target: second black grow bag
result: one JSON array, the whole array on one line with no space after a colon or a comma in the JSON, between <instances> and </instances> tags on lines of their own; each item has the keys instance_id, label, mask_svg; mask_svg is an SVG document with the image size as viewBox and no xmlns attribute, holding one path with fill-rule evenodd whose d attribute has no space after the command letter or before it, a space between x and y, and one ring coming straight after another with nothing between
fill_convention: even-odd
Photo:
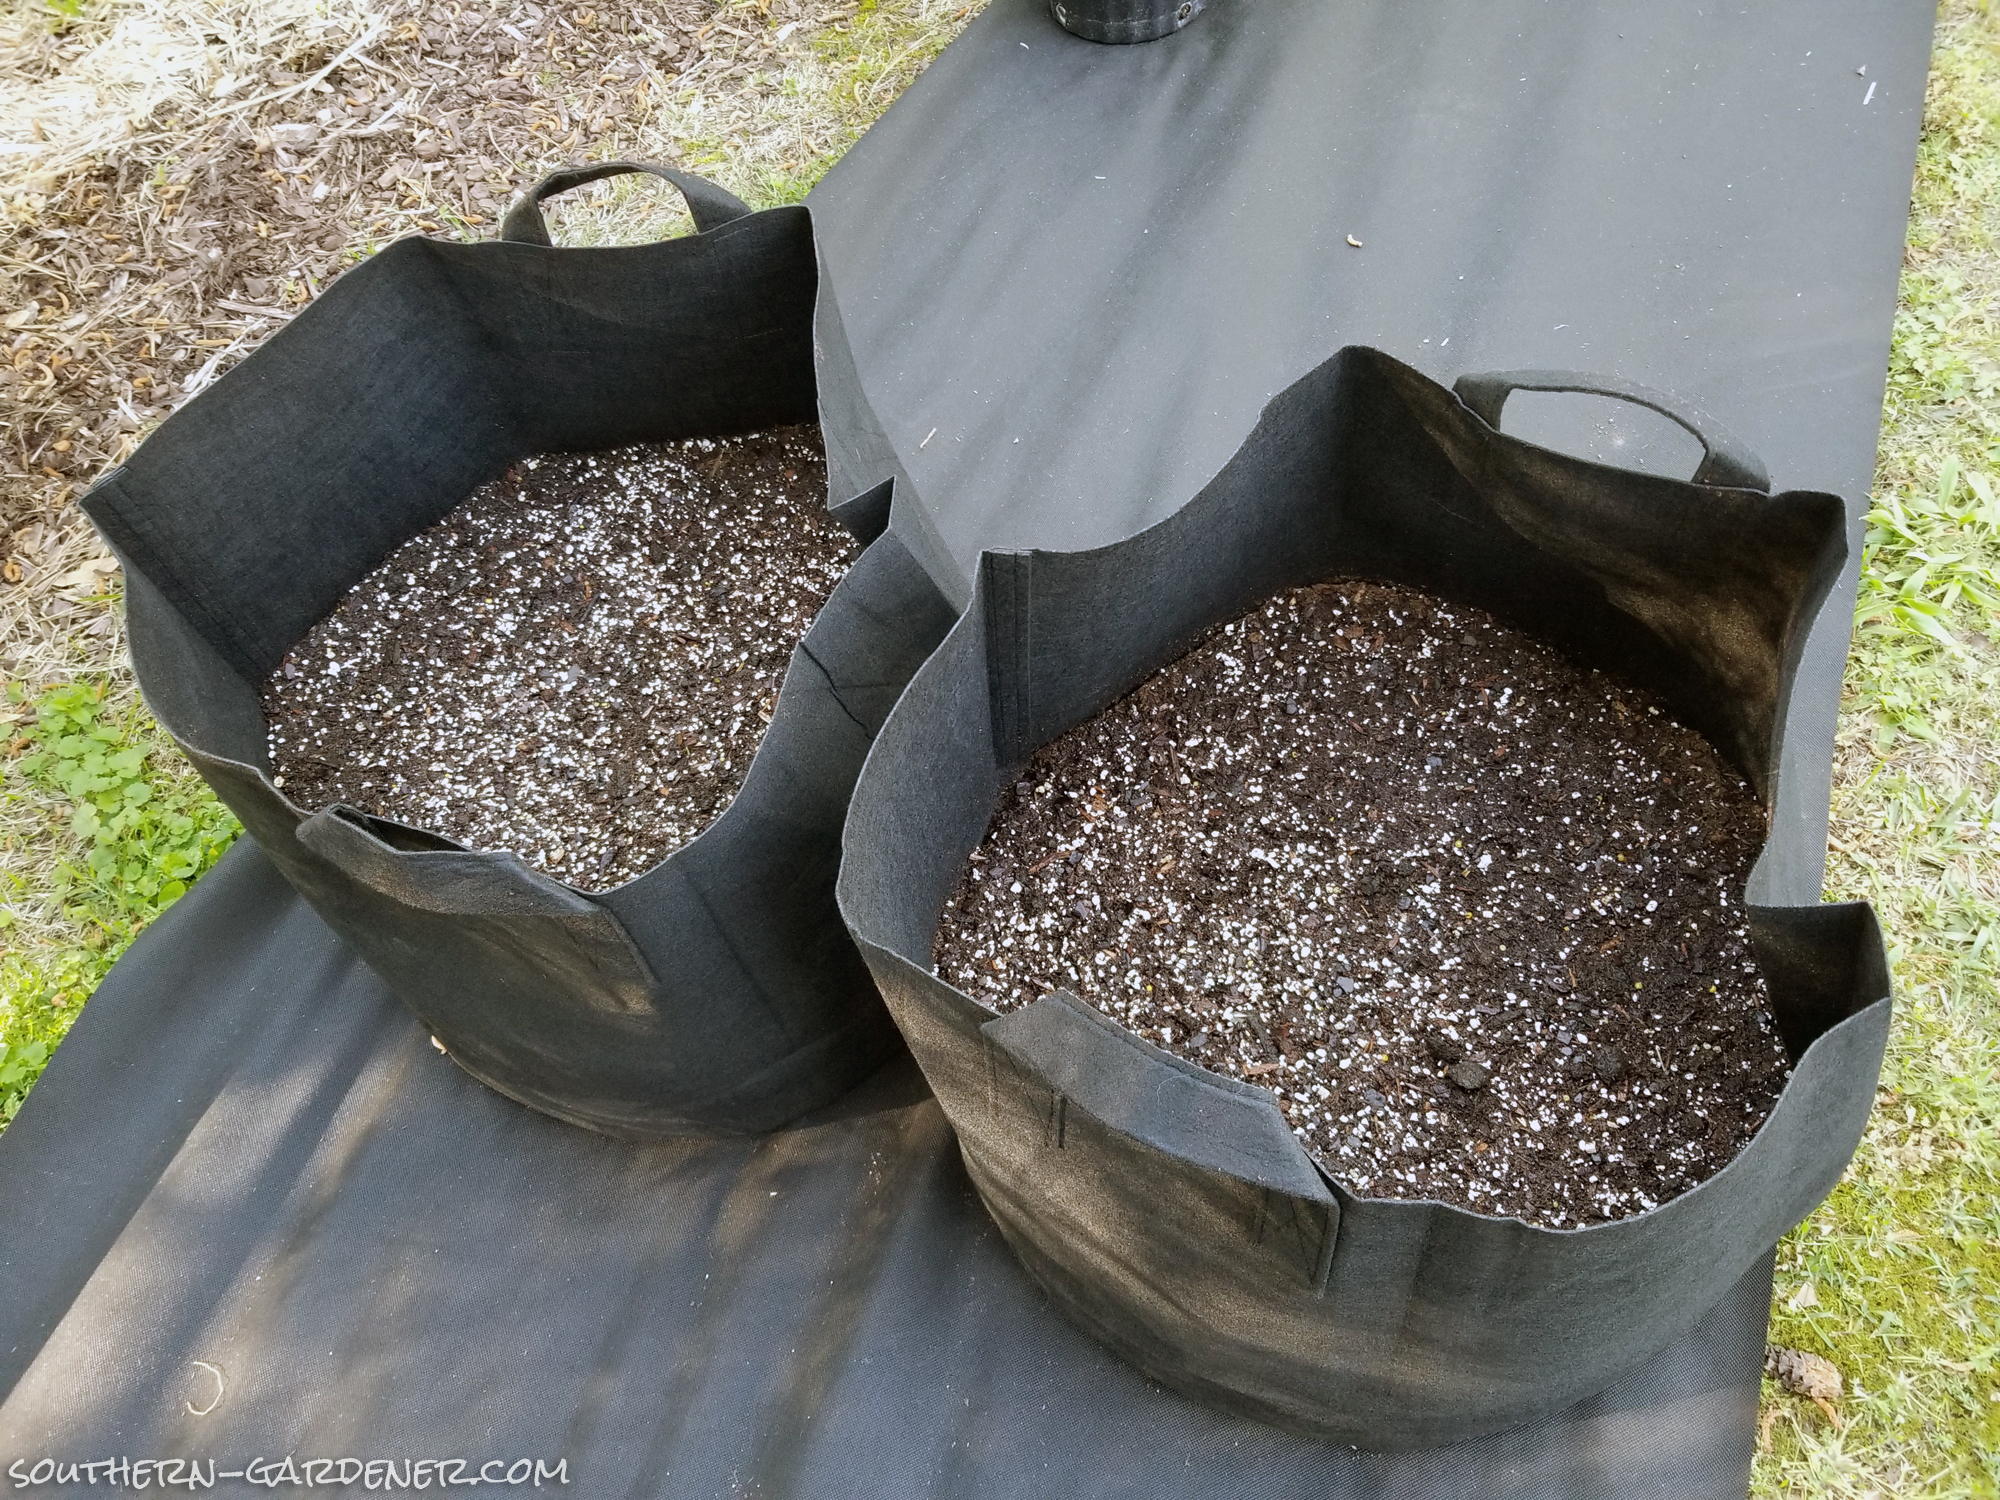
<instances>
[{"instance_id":1,"label":"second black grow bag","mask_svg":"<svg viewBox=\"0 0 2000 1500\"><path fill-rule=\"evenodd\" d=\"M1848 556L1842 503L1825 493L1766 494L1760 467L1709 430L1699 483L1641 475L1549 452L1496 430L1508 389L1607 387L1547 374L1467 379L1454 394L1386 355L1346 349L1273 400L1235 457L1184 509L1144 532L1094 551L983 554L971 608L915 678L871 750L847 820L839 896L847 922L958 1137L969 1173L1004 1236L1074 1320L1162 1383L1242 1412L1376 1449L1458 1442L1565 1408L1680 1336L1831 1189L1860 1138L1888 1029L1889 985L1881 934L1866 904L1748 908L1752 944L1794 1072L1759 1134L1724 1171L1652 1212L1586 1229L1552 1230L1430 1202L1361 1198L1315 1166L1266 1091L1180 1060L1063 991L1000 1016L936 976L929 959L940 913L1003 790L1037 749L1108 706L1219 625L1282 590L1340 576L1389 580L1483 609L1649 691L1724 751L1769 805L1802 644Z\"/></svg>"},{"instance_id":2,"label":"second black grow bag","mask_svg":"<svg viewBox=\"0 0 2000 1500\"><path fill-rule=\"evenodd\" d=\"M894 470L858 389L803 206L756 213L700 177L609 163L553 175L509 216L501 243L399 242L351 272L236 370L169 420L84 502L124 563L132 654L141 687L161 723L316 911L383 977L465 1069L501 1092L556 1117L621 1136L766 1130L827 1102L873 1071L900 1043L832 904L841 816L872 735L907 679L956 617L899 536L912 506L887 531ZM589 896L522 863L338 805L308 814L272 783L258 686L297 641L387 554L524 455L744 432L818 420L825 436L836 515L870 545L836 587L793 655L772 719L737 797L712 826L641 877ZM668 177L686 193L699 233L655 244L601 249L553 249L535 203L547 193L633 169Z\"/></svg>"}]
</instances>

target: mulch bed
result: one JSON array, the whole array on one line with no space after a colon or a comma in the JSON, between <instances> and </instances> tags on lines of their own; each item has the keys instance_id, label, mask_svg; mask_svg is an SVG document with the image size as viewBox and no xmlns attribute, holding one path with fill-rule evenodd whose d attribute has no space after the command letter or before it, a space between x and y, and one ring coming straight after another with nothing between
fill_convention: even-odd
<instances>
[{"instance_id":1,"label":"mulch bed","mask_svg":"<svg viewBox=\"0 0 2000 1500\"><path fill-rule=\"evenodd\" d=\"M1712 747L1630 687L1576 665L1482 612L1381 583L1346 581L1289 592L1226 627L1111 707L1043 749L1003 799L939 925L934 954L939 974L1003 1012L1065 987L1156 1044L1214 1070L1268 1086L1304 1145L1335 1178L1366 1196L1430 1199L1559 1228L1627 1216L1663 1203L1720 1170L1761 1126L1789 1071L1748 945L1741 889L1766 831L1761 804Z\"/></svg>"},{"instance_id":2,"label":"mulch bed","mask_svg":"<svg viewBox=\"0 0 2000 1500\"><path fill-rule=\"evenodd\" d=\"M470 7L444 0L389 0L374 10L381 29L354 57L337 30L302 26L291 56L266 59L226 97L133 123L134 139L106 157L64 167L13 201L15 253L0 259L0 311L31 320L8 325L8 359L0 362L0 424L10 461L0 465L0 539L35 520L53 518L82 484L124 456L141 431L230 367L367 250L405 233L491 232L509 201L551 165L603 155L674 89L744 77L770 50L762 14L751 31L724 25L718 0L654 0L618 8L512 0ZM9 61L6 83L17 87L79 67L100 31L57 23L21 30L22 53ZM780 12L809 19L802 0L774 0Z\"/></svg>"},{"instance_id":3,"label":"mulch bed","mask_svg":"<svg viewBox=\"0 0 2000 1500\"><path fill-rule=\"evenodd\" d=\"M337 801L440 833L473 848L511 851L580 889L606 889L639 875L704 830L734 799L771 715L792 651L859 548L825 511L825 462L816 426L526 460L389 556L287 658L263 689L275 778L295 802L314 810Z\"/></svg>"}]
</instances>

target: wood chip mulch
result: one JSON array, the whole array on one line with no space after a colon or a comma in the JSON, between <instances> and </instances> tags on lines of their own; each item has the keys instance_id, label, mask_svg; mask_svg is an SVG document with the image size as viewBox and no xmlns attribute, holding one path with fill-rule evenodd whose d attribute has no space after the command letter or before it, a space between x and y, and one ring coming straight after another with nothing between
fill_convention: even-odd
<instances>
[{"instance_id":1,"label":"wood chip mulch","mask_svg":"<svg viewBox=\"0 0 2000 1500\"><path fill-rule=\"evenodd\" d=\"M0 238L0 425L0 548L33 543L15 533L59 517L67 501L126 452L150 426L249 352L339 274L381 244L408 233L488 235L510 199L552 165L589 156L652 113L674 88L739 83L772 54L771 17L818 24L854 11L776 0L748 31L713 0L644 0L631 6L390 0L359 44L305 28L295 52L232 84L228 95L133 126L134 144L62 171L8 184ZM37 24L9 60L8 81L27 88L84 60L85 33Z\"/></svg>"}]
</instances>

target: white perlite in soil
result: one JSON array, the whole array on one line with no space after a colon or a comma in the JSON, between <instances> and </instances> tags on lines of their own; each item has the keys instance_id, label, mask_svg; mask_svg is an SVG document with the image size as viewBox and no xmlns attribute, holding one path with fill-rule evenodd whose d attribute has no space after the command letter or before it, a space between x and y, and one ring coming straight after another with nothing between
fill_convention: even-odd
<instances>
[{"instance_id":1,"label":"white perlite in soil","mask_svg":"<svg viewBox=\"0 0 2000 1500\"><path fill-rule=\"evenodd\" d=\"M790 655L858 548L824 510L824 462L816 428L527 459L388 557L293 651L265 688L273 772L290 797L311 809L338 801L487 850L509 850L580 889L604 889L635 877L702 832L731 802L770 719Z\"/></svg>"},{"instance_id":2,"label":"white perlite in soil","mask_svg":"<svg viewBox=\"0 0 2000 1500\"><path fill-rule=\"evenodd\" d=\"M1366 1196L1434 1199L1556 1227L1642 1213L1705 1179L1735 1156L1774 1104L1788 1068L1750 951L1740 890L1764 833L1756 798L1707 743L1633 691L1472 609L1446 606L1403 588L1355 582L1294 591L1269 602L1041 751L1002 801L938 927L937 973L999 1011L1068 988L1150 1040L1213 1070L1268 1087L1300 1140L1339 1180Z\"/></svg>"}]
</instances>

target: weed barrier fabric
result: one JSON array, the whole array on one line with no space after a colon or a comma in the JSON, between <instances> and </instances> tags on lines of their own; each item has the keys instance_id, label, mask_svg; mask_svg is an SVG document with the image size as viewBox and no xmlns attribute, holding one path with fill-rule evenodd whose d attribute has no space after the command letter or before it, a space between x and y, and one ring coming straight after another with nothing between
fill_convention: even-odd
<instances>
[{"instance_id":1,"label":"weed barrier fabric","mask_svg":"<svg viewBox=\"0 0 2000 1500\"><path fill-rule=\"evenodd\" d=\"M0 1311L0 1469L41 1456L214 1455L225 1471L258 1456L393 1458L568 1459L569 1495L690 1497L1221 1495L1276 1500L1402 1496L1699 1496L1739 1493L1756 1399L1769 1265L1753 1265L1719 1311L1635 1375L1555 1420L1464 1447L1385 1459L1210 1411L1163 1391L1069 1325L1024 1275L966 1181L951 1132L906 1056L826 1113L763 1138L614 1142L515 1107L443 1060L397 1000L246 841L147 933L107 981L0 1146L0 1190L9 1209L0 1262L10 1293ZM214 1494L265 1493L224 1479Z\"/></svg>"},{"instance_id":2,"label":"weed barrier fabric","mask_svg":"<svg viewBox=\"0 0 2000 1500\"><path fill-rule=\"evenodd\" d=\"M1859 1140L1875 1091L1889 1018L1887 961L1867 905L1748 906L1750 938L1794 1072L1760 1131L1724 1169L1654 1211L1580 1229L1551 1230L1433 1202L1360 1195L1314 1164L1267 1090L1184 1061L1062 989L998 1016L931 969L936 923L1000 797L1036 750L1125 695L1208 632L1279 592L1337 578L1381 579L1501 616L1586 666L1620 674L1711 740L1770 802L1802 645L1848 565L1844 506L1836 496L1673 481L1575 459L1499 433L1464 400L1376 350L1348 349L1277 396L1233 460L1184 509L1134 537L1096 550L985 553L970 608L888 718L857 785L844 839L840 907L962 1146L968 1171L1010 1245L1076 1321L1166 1385L1233 1410L1375 1450L1460 1443L1562 1410L1683 1333L1834 1186ZM1759 477L1741 461L1714 465L1729 480Z\"/></svg>"},{"instance_id":3,"label":"weed barrier fabric","mask_svg":"<svg viewBox=\"0 0 2000 1500\"><path fill-rule=\"evenodd\" d=\"M1039 0L995 0L826 179L817 224L868 397L939 525L963 604L982 548L1083 549L1127 536L1175 511L1227 462L1271 398L1345 345L1377 347L1448 385L1464 372L1540 369L1596 372L1672 393L1747 442L1782 487L1843 495L1857 556L1875 452L1933 18L1926 0L1718 7L1691 0L1629 12L1574 3L1480 5L1439 0L1214 0L1178 33L1139 45L1106 46L1065 34ZM1803 694L1775 816L1802 824L1798 863L1767 861L1761 894L1786 903L1818 899L1832 740L1849 620L1833 609L1806 647ZM1703 454L1681 427L1629 403L1530 391L1507 402L1506 430L1557 448L1676 478L1693 474Z\"/></svg>"},{"instance_id":4,"label":"weed barrier fabric","mask_svg":"<svg viewBox=\"0 0 2000 1500\"><path fill-rule=\"evenodd\" d=\"M1688 1333L1557 1416L1461 1446L1366 1453L1215 1411L1153 1385L1055 1311L1006 1247L963 1172L956 1140L903 1058L822 1121L756 1141L612 1143L511 1106L433 1053L420 1026L248 843L143 935L93 1000L1 1145L0 1466L44 1453L542 1453L569 1458L574 1490L622 1495L1444 1497L1742 1497L1752 1450L1771 1267L1759 1259ZM811 195L828 313L835 293L855 367L819 371L835 494L921 496L942 534L905 540L964 603L983 546L1074 548L1118 541L1183 505L1239 446L1268 399L1346 343L1372 343L1434 375L1528 366L1615 371L1695 400L1756 446L1780 484L1861 496L1870 472L1932 20L1927 5L1782 4L1731 14L1687 3L1614 18L1589 5L1209 4L1181 34L1122 48L1066 38L1038 0L995 0ZM1514 396L1505 421L1685 477L1699 454L1649 448L1645 429ZM1787 737L1813 848L1831 712ZM1817 898L1818 861L1786 874L1780 902ZM1845 630L1805 654L1838 665Z\"/></svg>"},{"instance_id":5,"label":"weed barrier fabric","mask_svg":"<svg viewBox=\"0 0 2000 1500\"><path fill-rule=\"evenodd\" d=\"M308 812L274 783L258 690L263 678L367 570L520 457L550 450L589 450L846 418L820 401L816 366L845 360L834 312L822 301L808 209L754 213L701 179L658 169L686 193L701 232L682 240L596 251L551 248L537 201L628 164L556 173L512 212L503 243L462 246L408 239L356 269L230 376L174 417L85 502L125 563L134 665L152 710L286 876L396 990L462 1066L506 1095L562 1119L622 1137L765 1130L837 1098L898 1049L893 1032L831 905L839 821L873 729L954 615L870 497L834 509L871 546L842 579L798 646L740 793L710 827L635 879L591 896L532 868L512 851L484 851L341 804Z\"/></svg>"}]
</instances>

